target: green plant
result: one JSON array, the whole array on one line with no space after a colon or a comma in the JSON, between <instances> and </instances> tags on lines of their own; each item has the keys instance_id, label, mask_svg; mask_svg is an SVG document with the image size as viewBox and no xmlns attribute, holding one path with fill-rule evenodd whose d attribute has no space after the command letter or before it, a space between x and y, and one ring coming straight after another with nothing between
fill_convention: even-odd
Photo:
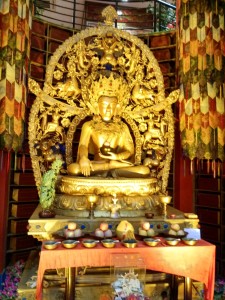
<instances>
[{"instance_id":1,"label":"green plant","mask_svg":"<svg viewBox=\"0 0 225 300\"><path fill-rule=\"evenodd\" d=\"M163 4L166 2L154 1L152 4L150 0L150 2L148 7L147 8L147 12L148 12L155 16L156 27L157 31L168 30L174 29L176 24L176 6L175 8L176 2L177 1L173 0L169 3L167 4Z\"/></svg>"},{"instance_id":2,"label":"green plant","mask_svg":"<svg viewBox=\"0 0 225 300\"><path fill-rule=\"evenodd\" d=\"M43 175L41 184L40 189L40 202L42 209L50 209L53 203L55 196L55 185L57 178L58 175L63 163L63 161L59 159L56 159L52 164L50 170L49 170Z\"/></svg>"}]
</instances>

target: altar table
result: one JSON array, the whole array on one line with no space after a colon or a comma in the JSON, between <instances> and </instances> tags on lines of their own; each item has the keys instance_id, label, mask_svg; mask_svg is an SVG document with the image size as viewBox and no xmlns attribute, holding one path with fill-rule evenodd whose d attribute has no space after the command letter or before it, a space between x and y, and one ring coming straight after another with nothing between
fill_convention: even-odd
<instances>
[{"instance_id":1,"label":"altar table","mask_svg":"<svg viewBox=\"0 0 225 300\"><path fill-rule=\"evenodd\" d=\"M75 267L91 266L93 267L110 266L111 254L122 253L126 254L133 253L137 253L145 260L146 269L172 274L195 280L204 283L205 287L205 300L213 300L214 293L215 273L215 246L203 240L199 240L195 246L187 246L182 241L176 246L166 246L161 237L161 242L155 247L146 246L143 241L138 241L138 244L136 248L127 248L118 242L114 248L106 248L99 243L96 247L90 249L84 247L81 243L72 249L66 249L60 244L57 249L51 250L47 250L42 247L40 254L36 294L36 300L42 300L42 282L45 270L48 269L67 268L67 274L69 274L68 270Z\"/></svg>"}]
</instances>

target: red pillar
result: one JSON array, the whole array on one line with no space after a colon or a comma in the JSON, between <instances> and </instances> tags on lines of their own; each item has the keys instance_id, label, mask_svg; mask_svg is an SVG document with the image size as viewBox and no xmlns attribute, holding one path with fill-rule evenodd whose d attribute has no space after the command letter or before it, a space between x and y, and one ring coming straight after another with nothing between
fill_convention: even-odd
<instances>
[{"instance_id":1,"label":"red pillar","mask_svg":"<svg viewBox=\"0 0 225 300\"><path fill-rule=\"evenodd\" d=\"M1 274L5 266L5 259L6 255L5 254L6 250L7 232L8 208L8 200L9 186L9 182L10 164L11 156L10 152L1 150L0 153L0 246L1 244L0 251L0 272Z\"/></svg>"},{"instance_id":2,"label":"red pillar","mask_svg":"<svg viewBox=\"0 0 225 300\"><path fill-rule=\"evenodd\" d=\"M184 158L182 154L179 132L177 130L176 134L175 145L175 180L174 185L175 189L174 193L175 197L174 201L175 207L183 212L194 212L194 193L193 174L191 174L190 165L190 161L188 158Z\"/></svg>"}]
</instances>

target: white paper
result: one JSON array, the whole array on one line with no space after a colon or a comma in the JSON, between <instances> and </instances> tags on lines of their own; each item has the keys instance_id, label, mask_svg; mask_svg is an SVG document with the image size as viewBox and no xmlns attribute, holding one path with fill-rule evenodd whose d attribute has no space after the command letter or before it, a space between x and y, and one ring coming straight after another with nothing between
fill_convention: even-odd
<instances>
[{"instance_id":1,"label":"white paper","mask_svg":"<svg viewBox=\"0 0 225 300\"><path fill-rule=\"evenodd\" d=\"M188 233L186 237L188 238L201 239L201 234L200 229L188 228L184 228L184 231Z\"/></svg>"}]
</instances>

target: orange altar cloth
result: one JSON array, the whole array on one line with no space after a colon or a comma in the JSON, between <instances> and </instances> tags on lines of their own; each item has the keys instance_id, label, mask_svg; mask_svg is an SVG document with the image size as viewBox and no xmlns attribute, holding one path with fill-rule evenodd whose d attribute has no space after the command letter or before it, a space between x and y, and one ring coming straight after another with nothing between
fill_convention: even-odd
<instances>
[{"instance_id":1,"label":"orange altar cloth","mask_svg":"<svg viewBox=\"0 0 225 300\"><path fill-rule=\"evenodd\" d=\"M82 244L78 244L74 249L66 249L60 244L56 250L46 250L42 247L39 264L36 294L36 300L42 300L42 282L45 270L48 269L64 268L88 266L98 267L103 266L110 266L111 254L122 253L138 253L145 261L146 268L151 270L168 273L190 278L196 280L205 284L205 300L213 300L214 293L215 273L215 246L203 240L199 240L195 246L188 246L181 242L176 246L168 246L162 243L155 247L146 246L143 241L138 241L138 244L136 248L125 248L121 243L117 243L114 248L106 248L99 243L96 247L91 249L85 248Z\"/></svg>"}]
</instances>

